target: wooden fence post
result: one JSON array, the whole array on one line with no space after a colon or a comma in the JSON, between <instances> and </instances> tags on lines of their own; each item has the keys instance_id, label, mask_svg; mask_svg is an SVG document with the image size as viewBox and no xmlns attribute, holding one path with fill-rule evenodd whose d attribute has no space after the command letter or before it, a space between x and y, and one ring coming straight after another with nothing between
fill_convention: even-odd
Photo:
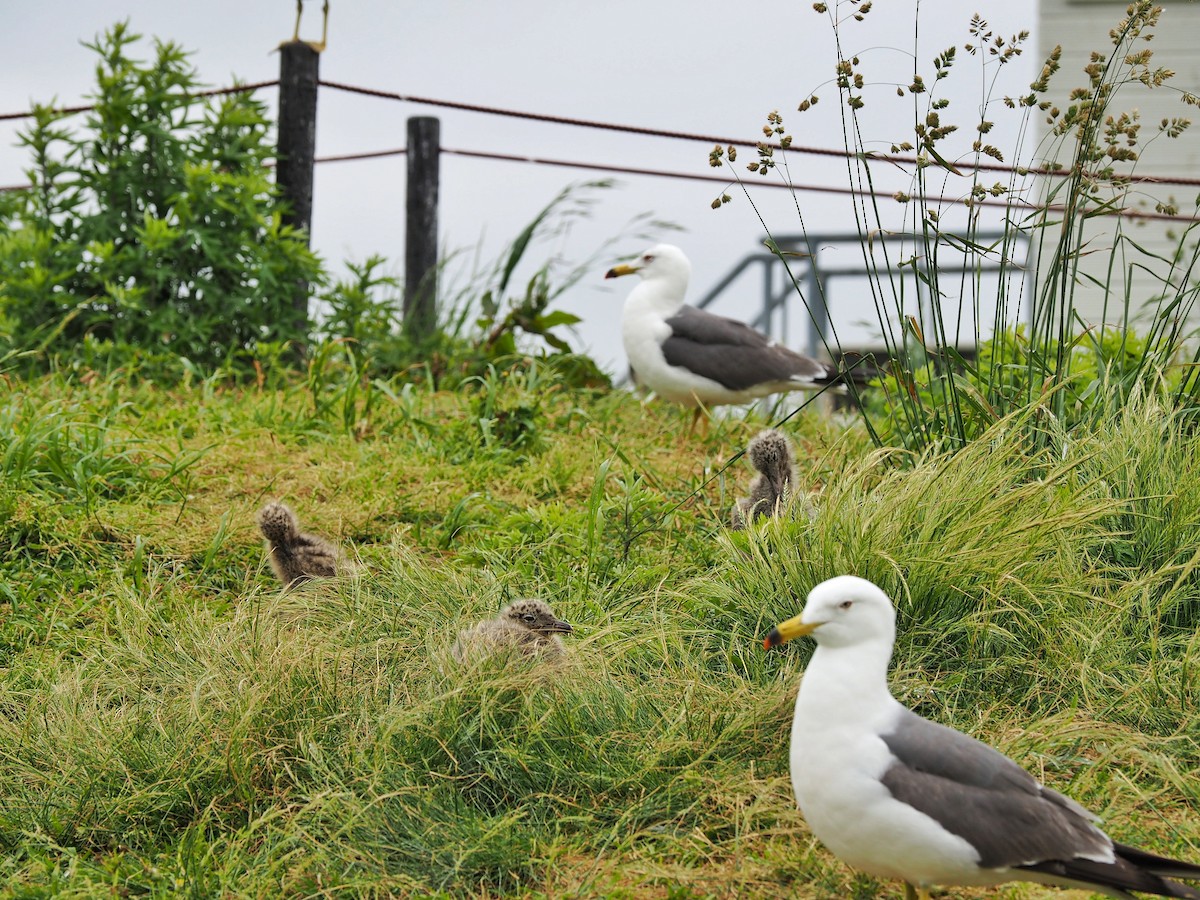
<instances>
[{"instance_id":1,"label":"wooden fence post","mask_svg":"<svg viewBox=\"0 0 1200 900\"><path fill-rule=\"evenodd\" d=\"M283 222L303 231L305 242L309 242L311 231L316 119L319 71L319 53L305 42L291 41L280 46L281 57L276 182L287 205ZM300 280L293 296L293 307L298 321L306 334L309 324L309 284Z\"/></svg>"},{"instance_id":2,"label":"wooden fence post","mask_svg":"<svg viewBox=\"0 0 1200 900\"><path fill-rule=\"evenodd\" d=\"M407 123L407 182L405 260L404 328L411 337L420 339L430 337L437 328L438 208L440 137L440 121L434 117L411 117Z\"/></svg>"}]
</instances>

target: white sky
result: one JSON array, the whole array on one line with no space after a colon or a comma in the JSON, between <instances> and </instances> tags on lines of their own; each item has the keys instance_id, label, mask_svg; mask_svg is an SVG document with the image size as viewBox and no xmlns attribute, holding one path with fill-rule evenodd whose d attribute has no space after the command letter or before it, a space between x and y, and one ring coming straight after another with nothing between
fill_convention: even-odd
<instances>
[{"instance_id":1,"label":"white sky","mask_svg":"<svg viewBox=\"0 0 1200 900\"><path fill-rule=\"evenodd\" d=\"M778 108L797 144L835 148L843 146L836 93L830 82L836 57L830 24L806 2L718 3L707 0L503 0L332 0L328 48L321 58L321 77L394 92L634 125L757 139L768 112ZM175 41L189 51L204 83L276 79L280 57L269 51L291 34L295 8L291 0L5 0L0 45L0 112L20 112L33 101L78 104L93 90L94 55L80 45L124 17L139 34ZM318 155L403 147L407 116L439 115L443 146L708 174L708 145L606 133L359 97L324 89L318 109ZM980 63L962 52L974 6L955 0L924 0L918 21L913 0L878 0L864 23L848 22L840 35L845 49L860 53L867 80L893 83L867 94L866 139L881 151L910 134L913 104L895 96L894 82L910 80L915 46L919 70L932 79L931 58L954 43L961 56L945 92L955 99L944 117L963 126L962 148L969 144L981 97ZM592 217L547 249L581 262L637 214L647 212L687 229L671 237L693 260L692 298L701 295L744 255L758 249L764 230L754 209L741 196L717 213L709 208L719 185L625 175L617 188L599 193ZM442 157L442 245L490 260L564 185L591 177L590 173L543 166ZM316 171L313 242L336 276L343 262L378 253L388 256L397 275L403 258L404 159L397 157L378 161L324 164ZM592 353L613 372L624 369L618 334L619 309L630 281L603 282L607 259L561 303L586 319L572 343ZM809 231L853 230L850 202L841 196L805 192L797 197ZM753 194L766 225L779 234L799 231L796 202L786 191L758 189ZM795 183L846 184L845 162L793 154L790 164ZM1035 0L1014 0L986 13L994 30L1005 35L1035 27ZM0 184L22 183L26 158L13 146L20 123L0 122ZM1023 56L1006 68L995 97L1025 90L1040 64L1033 35ZM993 141L1010 157L1017 145L1017 115L996 108ZM720 312L749 319L757 312L759 287L748 280L742 298L722 304ZM301 37L320 37L320 0L308 0ZM909 187L907 174L881 171L886 193ZM798 102L815 91L823 100L811 113L796 113ZM619 254L636 253L645 241L625 241ZM274 106L276 91L259 94ZM738 164L754 158L743 149ZM138 56L152 54L148 40Z\"/></svg>"}]
</instances>

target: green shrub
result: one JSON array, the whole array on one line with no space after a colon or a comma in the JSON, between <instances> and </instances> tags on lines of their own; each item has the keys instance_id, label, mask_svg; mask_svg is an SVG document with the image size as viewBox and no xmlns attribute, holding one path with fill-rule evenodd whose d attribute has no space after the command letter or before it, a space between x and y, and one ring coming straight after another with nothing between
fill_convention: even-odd
<instances>
[{"instance_id":1,"label":"green shrub","mask_svg":"<svg viewBox=\"0 0 1200 900\"><path fill-rule=\"evenodd\" d=\"M193 96L200 86L185 53L176 44L156 42L153 60L141 62L129 54L140 37L119 23L89 46L98 56L95 102L83 128L71 129L50 107L40 107L20 142L31 151L30 188L0 212L0 317L10 346L73 350L87 337L100 356L184 360L212 369L261 342L305 339L308 320L292 305L298 283L321 280L321 268L300 233L282 224L277 196L264 163L274 154L264 105L245 92L210 100Z\"/></svg>"}]
</instances>

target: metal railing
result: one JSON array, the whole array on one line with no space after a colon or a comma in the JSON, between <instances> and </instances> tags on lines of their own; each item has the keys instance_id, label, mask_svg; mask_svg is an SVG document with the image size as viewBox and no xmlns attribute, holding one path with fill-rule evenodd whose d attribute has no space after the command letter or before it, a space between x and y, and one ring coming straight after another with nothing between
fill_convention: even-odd
<instances>
[{"instance_id":1,"label":"metal railing","mask_svg":"<svg viewBox=\"0 0 1200 900\"><path fill-rule=\"evenodd\" d=\"M761 308L748 324L782 342L789 332L789 316L798 302L809 323L804 351L813 356L824 355L827 349L861 352L885 349L883 338L870 346L842 345L833 340L830 313L830 302L836 282L882 276L912 281L920 321L929 313L933 301L927 280L917 276L912 265L898 266L901 256L906 263L914 254L910 248L923 247L923 237L909 233L876 234L866 241L856 232L774 236L773 240L788 260L786 266L779 256L765 249L747 255L694 304L702 309L715 304L747 271L760 270ZM939 257L945 254L959 258L937 266L939 283L946 284L948 278L984 280L994 275L1000 296L999 279L1003 274L1024 277L1028 252L1028 238L1001 231L982 231L971 234L972 245L998 248L994 254L968 253L954 249L954 242L939 243ZM974 351L975 328L971 328L969 345L958 344L962 349Z\"/></svg>"}]
</instances>

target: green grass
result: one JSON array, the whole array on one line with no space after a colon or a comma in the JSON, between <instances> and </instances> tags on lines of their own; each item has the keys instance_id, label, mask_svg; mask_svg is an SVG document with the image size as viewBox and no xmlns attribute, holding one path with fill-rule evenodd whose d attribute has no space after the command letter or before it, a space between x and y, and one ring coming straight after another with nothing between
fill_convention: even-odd
<instances>
[{"instance_id":1,"label":"green grass","mask_svg":"<svg viewBox=\"0 0 1200 900\"><path fill-rule=\"evenodd\" d=\"M923 713L982 737L1103 815L1114 836L1172 854L1200 858L1199 559L1200 450L1156 400L1136 401L1091 435L1030 441L1030 421L1008 420L955 456L909 457L898 467L853 422L804 414L788 424L817 509L730 535L723 524L749 473L742 463L716 475L764 421L721 420L708 438L685 439L687 413L620 394L565 391L552 368L534 363L440 392L392 383L305 382L274 390L232 389L214 380L166 391L114 378L17 382L0 402L0 877L0 896L166 896L899 897L898 887L855 875L813 841L790 797L786 748L793 694L810 648L766 655L757 643L770 624L796 612L814 582L843 571L874 578L899 600L901 632L893 678L896 693ZM569 663L557 668L493 658L460 667L448 654L458 630L519 595L543 596L576 627ZM253 515L272 496L291 503L306 528L338 540L356 565L350 577L281 594L265 563ZM997 892L948 891L946 897L1052 897L1063 893L1020 885Z\"/></svg>"}]
</instances>

